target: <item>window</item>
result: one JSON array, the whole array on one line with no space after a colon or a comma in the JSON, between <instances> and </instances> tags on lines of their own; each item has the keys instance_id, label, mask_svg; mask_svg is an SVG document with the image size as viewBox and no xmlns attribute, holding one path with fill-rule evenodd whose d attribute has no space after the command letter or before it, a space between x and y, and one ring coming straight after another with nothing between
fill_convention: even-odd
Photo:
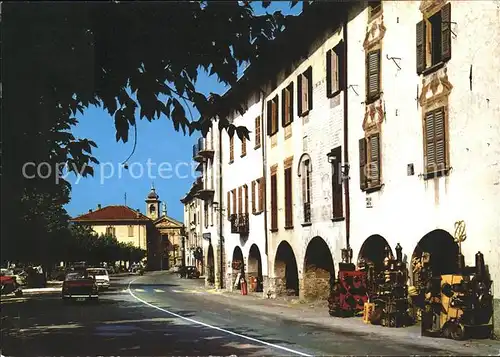
<instances>
[{"instance_id":1,"label":"window","mask_svg":"<svg viewBox=\"0 0 500 357\"><path fill-rule=\"evenodd\" d=\"M424 156L425 174L426 178L430 178L443 175L447 173L448 167L447 150L448 150L446 138L445 111L444 107L440 107L440 108L427 112L424 119Z\"/></svg>"},{"instance_id":2,"label":"window","mask_svg":"<svg viewBox=\"0 0 500 357\"><path fill-rule=\"evenodd\" d=\"M267 117L268 135L271 136L277 133L279 128L278 125L278 96L276 95L273 99L268 101L267 104Z\"/></svg>"},{"instance_id":3,"label":"window","mask_svg":"<svg viewBox=\"0 0 500 357\"><path fill-rule=\"evenodd\" d=\"M237 194L236 189L233 189L232 192L232 212L231 212L233 215L237 213L237 203L236 205L237 199Z\"/></svg>"},{"instance_id":4,"label":"window","mask_svg":"<svg viewBox=\"0 0 500 357\"><path fill-rule=\"evenodd\" d=\"M156 208L155 205L151 204L149 208L150 214L154 214L152 213L156 212Z\"/></svg>"},{"instance_id":5,"label":"window","mask_svg":"<svg viewBox=\"0 0 500 357\"><path fill-rule=\"evenodd\" d=\"M229 143L230 159L229 163L232 163L234 160L234 135L229 138Z\"/></svg>"},{"instance_id":6,"label":"window","mask_svg":"<svg viewBox=\"0 0 500 357\"><path fill-rule=\"evenodd\" d=\"M293 228L293 198L292 175L292 158L288 158L284 164L284 174L285 206L285 229Z\"/></svg>"},{"instance_id":7,"label":"window","mask_svg":"<svg viewBox=\"0 0 500 357\"><path fill-rule=\"evenodd\" d=\"M312 81L312 67L309 67L307 70L298 76L298 115L303 116L307 114L313 107L313 96L312 92L313 88Z\"/></svg>"},{"instance_id":8,"label":"window","mask_svg":"<svg viewBox=\"0 0 500 357\"><path fill-rule=\"evenodd\" d=\"M243 137L241 141L241 157L244 157L246 154L246 137Z\"/></svg>"},{"instance_id":9,"label":"window","mask_svg":"<svg viewBox=\"0 0 500 357\"><path fill-rule=\"evenodd\" d=\"M327 97L332 97L338 94L342 90L344 89L344 75L343 70L344 66L343 55L344 57L343 48L343 42L341 42L336 46L330 50L326 52L326 60L327 82Z\"/></svg>"},{"instance_id":10,"label":"window","mask_svg":"<svg viewBox=\"0 0 500 357\"><path fill-rule=\"evenodd\" d=\"M252 213L255 214L257 209L256 200L256 190L257 180L253 180L251 186L252 204Z\"/></svg>"},{"instance_id":11,"label":"window","mask_svg":"<svg viewBox=\"0 0 500 357\"><path fill-rule=\"evenodd\" d=\"M367 137L359 140L360 171L360 188L364 191L366 190L380 188L381 184L380 142L379 133L373 133Z\"/></svg>"},{"instance_id":12,"label":"window","mask_svg":"<svg viewBox=\"0 0 500 357\"><path fill-rule=\"evenodd\" d=\"M255 117L255 149L256 149L260 148L261 144L261 118L259 115L256 119Z\"/></svg>"},{"instance_id":13,"label":"window","mask_svg":"<svg viewBox=\"0 0 500 357\"><path fill-rule=\"evenodd\" d=\"M264 188L265 182L263 177L256 181L258 181L258 212L263 212L264 210Z\"/></svg>"},{"instance_id":14,"label":"window","mask_svg":"<svg viewBox=\"0 0 500 357\"><path fill-rule=\"evenodd\" d=\"M419 75L427 69L447 61L451 58L451 3L447 3L438 12L416 24L416 70Z\"/></svg>"},{"instance_id":15,"label":"window","mask_svg":"<svg viewBox=\"0 0 500 357\"><path fill-rule=\"evenodd\" d=\"M248 211L248 185L245 184L243 187L244 197L244 213L246 214L250 213Z\"/></svg>"},{"instance_id":16,"label":"window","mask_svg":"<svg viewBox=\"0 0 500 357\"><path fill-rule=\"evenodd\" d=\"M342 183L343 177L342 172L341 147L339 146L332 150L334 158L332 163L333 167L332 174L332 210L333 218L343 218L343 210Z\"/></svg>"},{"instance_id":17,"label":"window","mask_svg":"<svg viewBox=\"0 0 500 357\"><path fill-rule=\"evenodd\" d=\"M208 228L209 212L209 207L208 202L205 202L204 205L204 218L205 228Z\"/></svg>"},{"instance_id":18,"label":"window","mask_svg":"<svg viewBox=\"0 0 500 357\"><path fill-rule=\"evenodd\" d=\"M134 227L133 225L129 225L128 228L128 237L133 237L134 235Z\"/></svg>"},{"instance_id":19,"label":"window","mask_svg":"<svg viewBox=\"0 0 500 357\"><path fill-rule=\"evenodd\" d=\"M243 208L242 191L242 187L239 187L238 190L238 214L244 213L243 212L242 208Z\"/></svg>"},{"instance_id":20,"label":"window","mask_svg":"<svg viewBox=\"0 0 500 357\"><path fill-rule=\"evenodd\" d=\"M380 1L370 1L368 2L369 6L369 18L371 19L375 17L380 14L381 14L382 10L382 1L378 0Z\"/></svg>"},{"instance_id":21,"label":"window","mask_svg":"<svg viewBox=\"0 0 500 357\"><path fill-rule=\"evenodd\" d=\"M302 182L302 194L304 218L304 223L310 223L311 221L311 174L312 166L309 158L303 161L302 168L301 176Z\"/></svg>"},{"instance_id":22,"label":"window","mask_svg":"<svg viewBox=\"0 0 500 357\"><path fill-rule=\"evenodd\" d=\"M282 126L285 127L291 123L292 123L293 119L293 82L291 82L287 87L282 90Z\"/></svg>"},{"instance_id":23,"label":"window","mask_svg":"<svg viewBox=\"0 0 500 357\"><path fill-rule=\"evenodd\" d=\"M106 235L116 236L116 231L115 227L107 227L106 230Z\"/></svg>"},{"instance_id":24,"label":"window","mask_svg":"<svg viewBox=\"0 0 500 357\"><path fill-rule=\"evenodd\" d=\"M370 103L374 101L380 97L380 54L381 52L379 48L375 50L371 51L366 54L366 102Z\"/></svg>"},{"instance_id":25,"label":"window","mask_svg":"<svg viewBox=\"0 0 500 357\"><path fill-rule=\"evenodd\" d=\"M277 231L278 229L278 203L277 180L277 166L275 166L271 168L271 231Z\"/></svg>"}]
</instances>

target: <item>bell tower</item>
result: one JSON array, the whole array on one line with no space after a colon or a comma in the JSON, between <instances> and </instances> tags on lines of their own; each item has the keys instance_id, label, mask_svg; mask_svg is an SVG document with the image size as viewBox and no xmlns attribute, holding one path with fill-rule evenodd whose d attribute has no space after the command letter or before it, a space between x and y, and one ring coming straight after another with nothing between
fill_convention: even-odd
<instances>
[{"instance_id":1,"label":"bell tower","mask_svg":"<svg viewBox=\"0 0 500 357\"><path fill-rule=\"evenodd\" d=\"M146 203L146 216L154 220L155 219L159 218L160 212L160 205L161 201L159 200L159 196L156 192L153 184L149 193L145 201Z\"/></svg>"}]
</instances>

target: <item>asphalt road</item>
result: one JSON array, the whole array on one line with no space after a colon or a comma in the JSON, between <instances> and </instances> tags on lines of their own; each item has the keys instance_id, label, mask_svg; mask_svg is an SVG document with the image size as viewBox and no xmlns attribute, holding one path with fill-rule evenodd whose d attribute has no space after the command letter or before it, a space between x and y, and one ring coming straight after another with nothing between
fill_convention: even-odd
<instances>
[{"instance_id":1,"label":"asphalt road","mask_svg":"<svg viewBox=\"0 0 500 357\"><path fill-rule=\"evenodd\" d=\"M182 281L171 275L162 274L135 278L122 278L112 281L112 289L102 294L99 304L85 303L64 304L56 293L24 299L3 300L1 305L2 325L2 354L19 356L50 355L149 355L153 356L178 355L215 355L224 356L235 355L272 356L355 355L449 355L455 353L434 347L418 346L411 341L403 342L355 331L334 330L282 316L270 315L228 304L189 288L189 284L196 283Z\"/></svg>"}]
</instances>

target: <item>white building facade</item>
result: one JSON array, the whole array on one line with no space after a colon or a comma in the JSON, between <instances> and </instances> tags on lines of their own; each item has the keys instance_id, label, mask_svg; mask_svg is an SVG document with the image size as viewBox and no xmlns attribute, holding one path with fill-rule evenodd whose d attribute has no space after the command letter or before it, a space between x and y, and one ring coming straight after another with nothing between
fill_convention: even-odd
<instances>
[{"instance_id":1,"label":"white building facade","mask_svg":"<svg viewBox=\"0 0 500 357\"><path fill-rule=\"evenodd\" d=\"M498 247L500 242L500 63L497 59L500 54L500 10L496 2L422 1L400 2L384 1L375 9L368 7L348 23L348 68L349 102L349 153L351 168L351 188L352 244L355 260L360 256L373 261L381 258L372 252L383 251L377 244L388 244L393 250L399 242L408 263L423 252L430 252L439 273L450 273L456 268L458 249L454 242L455 222L465 222L467 238L461 245L466 264L473 266L476 252L481 251L494 281L494 296L500 296L500 271ZM497 299L496 310L500 307Z\"/></svg>"},{"instance_id":2,"label":"white building facade","mask_svg":"<svg viewBox=\"0 0 500 357\"><path fill-rule=\"evenodd\" d=\"M265 180L263 174L263 160L262 143L263 139L262 106L261 94L256 90L249 98L245 106L246 110L244 114L234 113L230 121L236 126L245 126L250 132L250 140L244 138L240 139L236 133L231 137L224 130L222 140L222 147L225 154L222 161L224 204L224 227L223 232L226 255L226 288L231 290L237 286L243 273L249 284L249 292L262 292L264 282L267 278L268 267L267 262L267 251L265 233L265 214L264 210L265 188Z\"/></svg>"}]
</instances>

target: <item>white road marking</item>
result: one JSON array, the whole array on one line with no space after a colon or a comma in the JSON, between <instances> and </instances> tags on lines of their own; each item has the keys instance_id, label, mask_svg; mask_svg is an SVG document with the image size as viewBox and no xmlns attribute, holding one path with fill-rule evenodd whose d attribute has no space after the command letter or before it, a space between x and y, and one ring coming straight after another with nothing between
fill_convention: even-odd
<instances>
[{"instance_id":1,"label":"white road marking","mask_svg":"<svg viewBox=\"0 0 500 357\"><path fill-rule=\"evenodd\" d=\"M154 291L158 293L162 293L166 291L159 289L154 289Z\"/></svg>"},{"instance_id":2,"label":"white road marking","mask_svg":"<svg viewBox=\"0 0 500 357\"><path fill-rule=\"evenodd\" d=\"M199 325L222 332L227 334L245 339L254 342L271 347L277 349L289 352L301 356L308 357L312 357L314 356L305 353L274 344L251 337L240 334L215 326L204 323L178 314L159 307L152 304L138 297L134 294L130 288L131 284L140 278L138 278L129 282L128 286L129 294L137 300L148 306L183 320ZM178 292L173 290L171 291Z\"/></svg>"},{"instance_id":3,"label":"white road marking","mask_svg":"<svg viewBox=\"0 0 500 357\"><path fill-rule=\"evenodd\" d=\"M177 293L181 293L184 291L172 289L171 291Z\"/></svg>"},{"instance_id":4,"label":"white road marking","mask_svg":"<svg viewBox=\"0 0 500 357\"><path fill-rule=\"evenodd\" d=\"M143 289L133 289L137 292L145 292L145 290Z\"/></svg>"}]
</instances>

